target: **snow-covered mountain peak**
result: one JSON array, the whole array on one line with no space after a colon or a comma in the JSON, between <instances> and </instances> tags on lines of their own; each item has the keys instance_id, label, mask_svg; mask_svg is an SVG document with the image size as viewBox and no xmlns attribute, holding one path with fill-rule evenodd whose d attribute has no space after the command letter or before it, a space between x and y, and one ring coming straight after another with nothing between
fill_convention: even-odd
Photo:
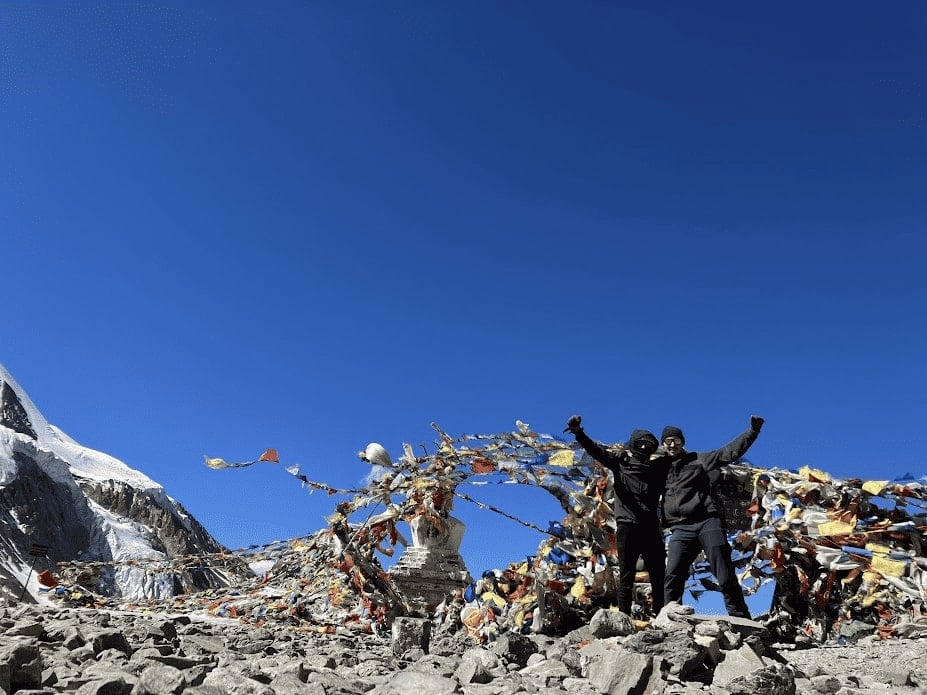
<instances>
[{"instance_id":1,"label":"snow-covered mountain peak","mask_svg":"<svg viewBox=\"0 0 927 695\"><path fill-rule=\"evenodd\" d=\"M232 561L215 570L208 563L209 554L224 556L227 552L179 503L167 496L162 485L108 454L85 447L49 423L8 371L0 364L0 582L0 594L16 595L25 587L34 598L42 594L31 568L31 548L37 545L49 548L44 561L52 568L57 563L75 563L94 568L85 575L92 580L91 590L136 599L170 596L178 587L187 590L228 585L229 576L251 574L244 563ZM196 569L190 569L182 558L197 555ZM173 568L164 569L165 561L175 560Z\"/></svg>"},{"instance_id":2,"label":"snow-covered mountain peak","mask_svg":"<svg viewBox=\"0 0 927 695\"><path fill-rule=\"evenodd\" d=\"M29 397L4 366L0 363L0 450L9 454L11 439L28 437L34 440L39 451L47 451L57 459L67 462L74 477L100 481L107 480L121 480L140 490L163 491L162 485L110 455L83 446L48 422ZM0 482L4 476L0 467Z\"/></svg>"}]
</instances>

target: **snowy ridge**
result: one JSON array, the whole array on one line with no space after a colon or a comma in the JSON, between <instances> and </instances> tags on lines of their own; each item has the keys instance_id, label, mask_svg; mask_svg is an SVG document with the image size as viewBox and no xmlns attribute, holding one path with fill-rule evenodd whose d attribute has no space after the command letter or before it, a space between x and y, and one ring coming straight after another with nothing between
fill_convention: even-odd
<instances>
[{"instance_id":1,"label":"snowy ridge","mask_svg":"<svg viewBox=\"0 0 927 695\"><path fill-rule=\"evenodd\" d=\"M107 454L83 446L48 422L21 387L0 363L0 381L6 382L16 393L38 437L37 448L54 454L56 459L66 462L75 476L93 480L119 479L141 490L163 490L162 486L144 474L131 468L121 461ZM28 438L22 434L10 432L14 436Z\"/></svg>"},{"instance_id":2,"label":"snowy ridge","mask_svg":"<svg viewBox=\"0 0 927 695\"><path fill-rule=\"evenodd\" d=\"M38 568L62 562L94 563L92 590L136 600L171 597L175 591L229 585L229 577L237 572L214 569L186 571L171 559L188 554L224 552L224 548L155 481L112 456L84 446L48 422L8 371L0 364L0 538L0 595L17 596L28 577L27 592L40 601L43 591L30 567L35 564L29 548L34 544L49 546L48 557L39 561ZM251 575L243 561L237 573Z\"/></svg>"}]
</instances>

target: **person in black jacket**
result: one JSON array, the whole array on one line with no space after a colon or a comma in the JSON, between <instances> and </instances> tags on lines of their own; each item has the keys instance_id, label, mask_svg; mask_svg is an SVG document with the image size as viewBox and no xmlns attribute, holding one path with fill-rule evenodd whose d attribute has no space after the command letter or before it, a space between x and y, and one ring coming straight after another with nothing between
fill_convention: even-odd
<instances>
[{"instance_id":1,"label":"person in black jacket","mask_svg":"<svg viewBox=\"0 0 927 695\"><path fill-rule=\"evenodd\" d=\"M668 547L665 580L664 602L681 601L691 566L701 550L705 552L712 572L721 589L728 614L736 617L751 618L735 571L723 519L723 506L714 493L716 485L720 478L720 468L737 460L745 453L756 439L764 422L762 417L752 416L749 429L721 448L707 452L689 452L684 448L685 438L680 428L670 425L663 429L660 439L669 462L662 508L665 525L672 529Z\"/></svg>"},{"instance_id":2,"label":"person in black jacket","mask_svg":"<svg viewBox=\"0 0 927 695\"><path fill-rule=\"evenodd\" d=\"M580 416L574 415L568 419L566 430L574 434L577 441L591 457L613 472L615 493L614 512L616 528L619 574L616 602L618 609L627 615L631 614L633 590L638 558L642 558L651 583L652 612L658 614L663 605L665 565L665 546L659 518L659 501L663 486L663 469L650 461L658 446L658 441L650 431L635 429L628 438L627 449L611 450L590 438L583 430Z\"/></svg>"}]
</instances>

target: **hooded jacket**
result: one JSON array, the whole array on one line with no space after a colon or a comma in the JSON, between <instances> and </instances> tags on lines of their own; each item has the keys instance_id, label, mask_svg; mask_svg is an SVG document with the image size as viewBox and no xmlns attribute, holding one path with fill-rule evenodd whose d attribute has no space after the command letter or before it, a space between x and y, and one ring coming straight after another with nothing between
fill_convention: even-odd
<instances>
[{"instance_id":1,"label":"hooded jacket","mask_svg":"<svg viewBox=\"0 0 927 695\"><path fill-rule=\"evenodd\" d=\"M684 450L680 456L669 460L663 501L664 524L670 527L682 524L694 524L713 517L722 518L723 507L713 492L720 476L720 468L734 462L744 455L759 435L759 431L751 428L741 434L723 447L709 452L689 452Z\"/></svg>"},{"instance_id":2,"label":"hooded jacket","mask_svg":"<svg viewBox=\"0 0 927 695\"><path fill-rule=\"evenodd\" d=\"M649 456L643 457L632 449L616 451L607 449L601 444L591 439L582 429L575 433L577 441L589 455L613 472L615 494L614 515L616 523L659 523L659 503L665 477L665 457L653 459ZM628 440L628 445L642 438L650 438L657 445L656 437L647 430L634 430Z\"/></svg>"}]
</instances>

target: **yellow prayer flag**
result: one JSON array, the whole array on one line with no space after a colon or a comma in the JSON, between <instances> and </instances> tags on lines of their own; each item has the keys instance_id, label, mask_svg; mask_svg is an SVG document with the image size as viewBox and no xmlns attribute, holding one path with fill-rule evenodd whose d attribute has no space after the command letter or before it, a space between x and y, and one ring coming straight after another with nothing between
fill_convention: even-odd
<instances>
[{"instance_id":1,"label":"yellow prayer flag","mask_svg":"<svg viewBox=\"0 0 927 695\"><path fill-rule=\"evenodd\" d=\"M830 481L830 476L826 473L817 469L813 469L808 466L805 466L800 468L798 472L800 476L809 480L826 483Z\"/></svg>"},{"instance_id":2,"label":"yellow prayer flag","mask_svg":"<svg viewBox=\"0 0 927 695\"><path fill-rule=\"evenodd\" d=\"M863 572L863 588L868 587L863 598L862 603L863 607L871 607L877 601L884 601L886 597L884 591L878 589L879 584L882 576L870 569Z\"/></svg>"},{"instance_id":3,"label":"yellow prayer flag","mask_svg":"<svg viewBox=\"0 0 927 695\"><path fill-rule=\"evenodd\" d=\"M905 561L898 561L879 555L872 558L871 565L872 570L878 572L884 576L899 577L904 573L906 566Z\"/></svg>"},{"instance_id":4,"label":"yellow prayer flag","mask_svg":"<svg viewBox=\"0 0 927 695\"><path fill-rule=\"evenodd\" d=\"M206 465L211 468L216 469L221 469L227 467L228 465L223 459L219 458L214 458L204 457Z\"/></svg>"},{"instance_id":5,"label":"yellow prayer flag","mask_svg":"<svg viewBox=\"0 0 927 695\"><path fill-rule=\"evenodd\" d=\"M854 532L855 526L855 522L853 524L841 521L829 521L819 525L818 529L821 536L827 536L848 535Z\"/></svg>"},{"instance_id":6,"label":"yellow prayer flag","mask_svg":"<svg viewBox=\"0 0 927 695\"><path fill-rule=\"evenodd\" d=\"M884 490L888 483L888 481L865 481L862 486L863 491L867 492L873 495L879 495Z\"/></svg>"},{"instance_id":7,"label":"yellow prayer flag","mask_svg":"<svg viewBox=\"0 0 927 695\"><path fill-rule=\"evenodd\" d=\"M574 463L573 450L560 450L553 454L549 457L548 464L552 466L563 467L571 467Z\"/></svg>"},{"instance_id":8,"label":"yellow prayer flag","mask_svg":"<svg viewBox=\"0 0 927 695\"><path fill-rule=\"evenodd\" d=\"M583 597L586 590L584 578L581 574L576 579L570 591L571 596L578 599Z\"/></svg>"},{"instance_id":9,"label":"yellow prayer flag","mask_svg":"<svg viewBox=\"0 0 927 695\"><path fill-rule=\"evenodd\" d=\"M495 592L488 591L481 594L481 599L486 603L492 604L495 607L500 609L505 608L507 604L504 598Z\"/></svg>"}]
</instances>

